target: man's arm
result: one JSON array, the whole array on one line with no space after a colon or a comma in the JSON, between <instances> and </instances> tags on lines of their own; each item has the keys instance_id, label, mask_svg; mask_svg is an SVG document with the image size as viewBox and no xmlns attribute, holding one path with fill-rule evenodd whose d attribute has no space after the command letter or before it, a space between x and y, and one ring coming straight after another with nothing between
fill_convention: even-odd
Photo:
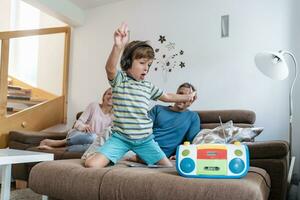
<instances>
[{"instance_id":1,"label":"man's arm","mask_svg":"<svg viewBox=\"0 0 300 200\"><path fill-rule=\"evenodd\" d=\"M193 93L185 95L179 94L170 93L166 93L160 96L159 99L160 101L167 102L182 102L193 101L196 95L196 92L193 92Z\"/></svg>"},{"instance_id":2,"label":"man's arm","mask_svg":"<svg viewBox=\"0 0 300 200\"><path fill-rule=\"evenodd\" d=\"M153 123L154 123L156 119L157 111L158 106L156 104L155 106L151 108L152 109L148 112L148 116L152 119Z\"/></svg>"},{"instance_id":3,"label":"man's arm","mask_svg":"<svg viewBox=\"0 0 300 200\"><path fill-rule=\"evenodd\" d=\"M114 79L117 73L117 63L119 59L121 53L123 49L127 43L129 39L128 31L128 27L126 23L122 23L122 24L114 33L114 44L112 50L108 59L106 63L105 69L106 69L107 76L110 81Z\"/></svg>"},{"instance_id":4,"label":"man's arm","mask_svg":"<svg viewBox=\"0 0 300 200\"><path fill-rule=\"evenodd\" d=\"M200 123L200 119L198 113L195 112L188 131L185 136L188 141L192 142L194 138L200 131L201 127Z\"/></svg>"}]
</instances>

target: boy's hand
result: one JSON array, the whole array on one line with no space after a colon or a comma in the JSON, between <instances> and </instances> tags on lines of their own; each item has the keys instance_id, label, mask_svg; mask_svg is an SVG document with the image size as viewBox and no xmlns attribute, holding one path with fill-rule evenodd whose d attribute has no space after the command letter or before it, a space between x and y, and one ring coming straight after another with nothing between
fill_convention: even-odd
<instances>
[{"instance_id":1,"label":"boy's hand","mask_svg":"<svg viewBox=\"0 0 300 200\"><path fill-rule=\"evenodd\" d=\"M115 31L114 36L114 40L115 46L121 49L123 49L127 43L129 39L128 29L128 25L127 24L123 22L119 28Z\"/></svg>"},{"instance_id":2,"label":"boy's hand","mask_svg":"<svg viewBox=\"0 0 300 200\"><path fill-rule=\"evenodd\" d=\"M189 97L188 101L192 102L196 100L197 96L197 94L195 90L194 92L190 93L188 99Z\"/></svg>"}]
</instances>

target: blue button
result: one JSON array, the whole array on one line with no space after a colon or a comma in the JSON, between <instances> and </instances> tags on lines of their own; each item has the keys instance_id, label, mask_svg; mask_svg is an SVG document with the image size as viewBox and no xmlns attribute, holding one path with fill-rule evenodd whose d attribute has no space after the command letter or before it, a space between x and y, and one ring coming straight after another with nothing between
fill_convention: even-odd
<instances>
[{"instance_id":1,"label":"blue button","mask_svg":"<svg viewBox=\"0 0 300 200\"><path fill-rule=\"evenodd\" d=\"M195 168L195 162L190 158L184 158L180 163L180 168L184 173L188 173L192 172Z\"/></svg>"},{"instance_id":2,"label":"blue button","mask_svg":"<svg viewBox=\"0 0 300 200\"><path fill-rule=\"evenodd\" d=\"M244 170L245 166L245 164L243 160L239 158L234 158L236 159L231 160L229 164L229 168L231 172L236 174L240 173Z\"/></svg>"}]
</instances>

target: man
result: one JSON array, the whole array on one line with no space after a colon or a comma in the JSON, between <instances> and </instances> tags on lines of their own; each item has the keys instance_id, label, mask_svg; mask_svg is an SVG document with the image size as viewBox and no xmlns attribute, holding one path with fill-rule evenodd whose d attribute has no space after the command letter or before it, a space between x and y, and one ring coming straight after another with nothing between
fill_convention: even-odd
<instances>
[{"instance_id":1,"label":"man","mask_svg":"<svg viewBox=\"0 0 300 200\"><path fill-rule=\"evenodd\" d=\"M152 108L149 112L149 116L153 122L153 129L154 139L169 159L174 159L175 157L177 147L185 141L189 141L191 142L200 130L200 119L198 113L191 111L187 109L196 99L196 95L192 101L186 102L176 103L172 106L167 106L157 105ZM177 94L190 94L196 91L193 85L189 83L184 83L179 86L177 90ZM136 156L132 156L126 160L138 162L144 162Z\"/></svg>"},{"instance_id":2,"label":"man","mask_svg":"<svg viewBox=\"0 0 300 200\"><path fill-rule=\"evenodd\" d=\"M176 148L185 141L189 141L191 142L200 130L200 120L199 115L195 112L191 111L187 109L196 99L196 95L192 101L188 102L175 103L173 106L166 106L156 105L150 110L149 115L153 122L153 133L155 137L154 140L157 142L168 158L176 154ZM179 86L177 90L177 94L188 94L192 93L196 91L193 85L189 83L184 83Z\"/></svg>"}]
</instances>

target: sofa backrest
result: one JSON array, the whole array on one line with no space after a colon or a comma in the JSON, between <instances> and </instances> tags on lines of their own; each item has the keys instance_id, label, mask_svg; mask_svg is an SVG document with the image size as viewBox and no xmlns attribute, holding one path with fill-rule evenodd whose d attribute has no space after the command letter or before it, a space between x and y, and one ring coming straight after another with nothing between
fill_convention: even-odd
<instances>
[{"instance_id":1,"label":"sofa backrest","mask_svg":"<svg viewBox=\"0 0 300 200\"><path fill-rule=\"evenodd\" d=\"M196 111L199 115L201 122L201 128L207 129L211 129L216 127L220 125L219 115L221 117L222 121L222 123L225 123L231 120L232 120L235 126L242 127L253 127L256 119L256 115L255 112L248 110L208 110L204 111Z\"/></svg>"},{"instance_id":2,"label":"sofa backrest","mask_svg":"<svg viewBox=\"0 0 300 200\"><path fill-rule=\"evenodd\" d=\"M222 122L223 123L225 123L231 120L232 120L235 126L242 127L253 127L256 119L256 115L255 112L248 110L205 110L201 111L194 111L197 112L200 118L201 122L201 128L204 129L211 129L216 127L220 125L219 116L221 116ZM83 112L79 112L76 116L77 121Z\"/></svg>"}]
</instances>

